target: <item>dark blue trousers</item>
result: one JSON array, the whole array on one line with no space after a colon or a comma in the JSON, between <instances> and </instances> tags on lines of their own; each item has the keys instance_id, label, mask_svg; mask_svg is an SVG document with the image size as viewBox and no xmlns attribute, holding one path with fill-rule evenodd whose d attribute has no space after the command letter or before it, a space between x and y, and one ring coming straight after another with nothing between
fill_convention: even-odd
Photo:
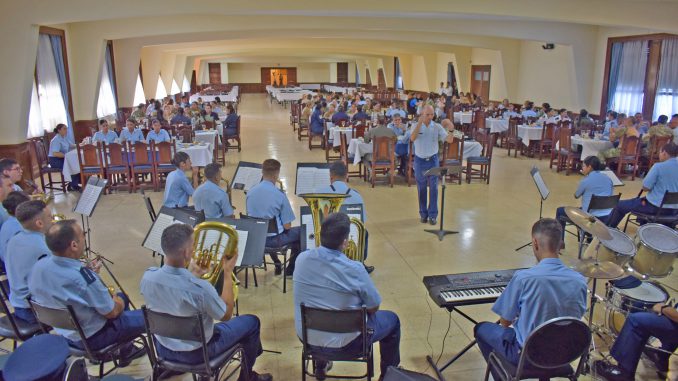
<instances>
[{"instance_id":1,"label":"dark blue trousers","mask_svg":"<svg viewBox=\"0 0 678 381\"><path fill-rule=\"evenodd\" d=\"M64 162L65 160L64 158L52 157L50 155L49 159L49 163L50 167L59 169L63 169ZM80 174L74 174L76 175L71 175L70 184L72 186L79 186L80 184Z\"/></svg>"},{"instance_id":2,"label":"dark blue trousers","mask_svg":"<svg viewBox=\"0 0 678 381\"><path fill-rule=\"evenodd\" d=\"M487 361L491 352L494 351L514 365L519 363L521 347L516 338L515 330L511 327L505 328L499 324L488 322L481 322L475 326L474 333L477 343L485 360ZM493 376L495 380L500 379L493 371Z\"/></svg>"},{"instance_id":3,"label":"dark blue trousers","mask_svg":"<svg viewBox=\"0 0 678 381\"><path fill-rule=\"evenodd\" d=\"M432 156L427 160L414 155L414 171L417 184L420 218L426 218L433 219L437 218L438 212L437 197L438 199L438 190L437 186L438 180L438 176L424 176L424 173L428 170L439 166L439 159L437 154Z\"/></svg>"},{"instance_id":4,"label":"dark blue trousers","mask_svg":"<svg viewBox=\"0 0 678 381\"><path fill-rule=\"evenodd\" d=\"M290 247L291 255L289 263L287 267L289 272L293 272L296 258L300 252L300 247L301 227L293 227L290 229L286 230L282 233L275 236L266 237L266 247L279 247L285 245L289 245ZM271 258L276 263L280 261L276 256Z\"/></svg>"},{"instance_id":5,"label":"dark blue trousers","mask_svg":"<svg viewBox=\"0 0 678 381\"><path fill-rule=\"evenodd\" d=\"M616 208L612 211L608 225L611 227L617 227L617 226L629 212L637 212L649 214L656 214L658 207L653 205L644 198L633 198L635 199L622 200L617 204ZM678 212L678 208L664 213L674 215Z\"/></svg>"}]
</instances>

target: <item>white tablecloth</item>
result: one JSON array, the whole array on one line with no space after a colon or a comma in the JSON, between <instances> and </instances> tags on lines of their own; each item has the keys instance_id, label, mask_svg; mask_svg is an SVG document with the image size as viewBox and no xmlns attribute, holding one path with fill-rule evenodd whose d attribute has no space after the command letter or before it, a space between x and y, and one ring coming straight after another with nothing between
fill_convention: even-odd
<instances>
[{"instance_id":1,"label":"white tablecloth","mask_svg":"<svg viewBox=\"0 0 678 381\"><path fill-rule=\"evenodd\" d=\"M371 154L373 151L373 147L372 143L366 143L360 139L351 139L347 150L349 154L354 156L353 163L355 166L359 163L366 154Z\"/></svg>"},{"instance_id":2,"label":"white tablecloth","mask_svg":"<svg viewBox=\"0 0 678 381\"><path fill-rule=\"evenodd\" d=\"M508 130L508 119L494 118L486 118L486 127L490 129L490 133L500 133Z\"/></svg>"},{"instance_id":3,"label":"white tablecloth","mask_svg":"<svg viewBox=\"0 0 678 381\"><path fill-rule=\"evenodd\" d=\"M189 100L191 103L195 101L200 97L205 102L211 102L216 100L216 97L219 97L222 102L237 102L237 98L239 93L239 87L234 85L229 93L225 93L213 95L202 95L199 93L194 94L190 96Z\"/></svg>"},{"instance_id":4,"label":"white tablecloth","mask_svg":"<svg viewBox=\"0 0 678 381\"><path fill-rule=\"evenodd\" d=\"M356 91L356 87L343 87L328 85L323 85L324 90L328 92L337 93L352 93Z\"/></svg>"},{"instance_id":5,"label":"white tablecloth","mask_svg":"<svg viewBox=\"0 0 678 381\"><path fill-rule=\"evenodd\" d=\"M352 127L328 127L329 132L332 137L333 141L332 143L334 147L339 147L340 145L340 141L341 135L342 133L346 135L347 141L350 141L352 137L353 129Z\"/></svg>"},{"instance_id":6,"label":"white tablecloth","mask_svg":"<svg viewBox=\"0 0 678 381\"><path fill-rule=\"evenodd\" d=\"M470 157L476 157L481 156L482 152L482 144L476 141L465 141L464 143L463 158L464 162L466 160Z\"/></svg>"},{"instance_id":7,"label":"white tablecloth","mask_svg":"<svg viewBox=\"0 0 678 381\"><path fill-rule=\"evenodd\" d=\"M213 152L208 145L198 145L186 146L177 144L177 151L179 151L187 153L191 159L192 165L198 167L203 167L210 163L212 163L213 159Z\"/></svg>"},{"instance_id":8,"label":"white tablecloth","mask_svg":"<svg viewBox=\"0 0 678 381\"><path fill-rule=\"evenodd\" d=\"M601 140L587 139L577 136L573 136L571 140L573 148L576 146L582 146L582 152L581 157L583 159L589 156L595 156L600 152L604 151L613 147L612 143L606 140Z\"/></svg>"},{"instance_id":9,"label":"white tablecloth","mask_svg":"<svg viewBox=\"0 0 678 381\"><path fill-rule=\"evenodd\" d=\"M210 131L196 131L195 134L195 142L200 142L209 144L212 149L214 148L214 145L216 141L217 134L217 130L214 130Z\"/></svg>"},{"instance_id":10,"label":"white tablecloth","mask_svg":"<svg viewBox=\"0 0 678 381\"><path fill-rule=\"evenodd\" d=\"M470 124L472 119L472 112L454 112L453 116L454 122L454 123L461 124Z\"/></svg>"},{"instance_id":11,"label":"white tablecloth","mask_svg":"<svg viewBox=\"0 0 678 381\"><path fill-rule=\"evenodd\" d=\"M518 125L518 135L522 140L522 141L525 146L529 146L530 141L539 141L541 140L543 128L539 126Z\"/></svg>"},{"instance_id":12,"label":"white tablecloth","mask_svg":"<svg viewBox=\"0 0 678 381\"><path fill-rule=\"evenodd\" d=\"M65 154L64 167L63 165L62 173L66 181L70 181L71 175L75 175L80 173L80 168L76 149L74 149Z\"/></svg>"}]
</instances>

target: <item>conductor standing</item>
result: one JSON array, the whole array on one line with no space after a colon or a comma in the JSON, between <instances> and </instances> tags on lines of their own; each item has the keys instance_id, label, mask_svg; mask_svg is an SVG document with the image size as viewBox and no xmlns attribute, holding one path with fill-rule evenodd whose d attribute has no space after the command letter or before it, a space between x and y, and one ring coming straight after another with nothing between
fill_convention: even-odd
<instances>
[{"instance_id":1,"label":"conductor standing","mask_svg":"<svg viewBox=\"0 0 678 381\"><path fill-rule=\"evenodd\" d=\"M441 125L433 121L434 113L433 106L427 105L423 109L414 128L411 133L410 139L413 143L414 149L414 169L417 185L420 217L423 224L428 221L431 225L435 225L438 213L437 198L438 194L437 183L438 179L437 176L425 176L424 173L430 169L435 168L439 166L439 142L445 141L452 142L452 137Z\"/></svg>"}]
</instances>

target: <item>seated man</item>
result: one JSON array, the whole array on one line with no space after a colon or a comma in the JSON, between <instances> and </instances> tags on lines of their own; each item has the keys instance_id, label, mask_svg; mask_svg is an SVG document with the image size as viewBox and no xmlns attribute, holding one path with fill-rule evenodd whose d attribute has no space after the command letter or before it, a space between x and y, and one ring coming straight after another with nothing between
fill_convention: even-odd
<instances>
[{"instance_id":1,"label":"seated man","mask_svg":"<svg viewBox=\"0 0 678 381\"><path fill-rule=\"evenodd\" d=\"M673 137L673 132L667 125L668 120L668 116L664 115L660 115L656 124L650 126L648 131L642 137L643 142L648 142L651 138L655 136L660 137L669 136Z\"/></svg>"},{"instance_id":2,"label":"seated man","mask_svg":"<svg viewBox=\"0 0 678 381\"><path fill-rule=\"evenodd\" d=\"M341 120L349 122L350 118L345 112L345 110L343 106L339 106L337 112L333 115L331 120L334 125L338 125Z\"/></svg>"},{"instance_id":3,"label":"seated man","mask_svg":"<svg viewBox=\"0 0 678 381\"><path fill-rule=\"evenodd\" d=\"M141 123L142 121L146 116L144 109L145 105L141 102L131 114L129 119L131 119L136 123Z\"/></svg>"},{"instance_id":4,"label":"seated man","mask_svg":"<svg viewBox=\"0 0 678 381\"><path fill-rule=\"evenodd\" d=\"M219 120L218 114L212 110L212 108L211 104L205 104L205 105L204 109L205 113L203 117L205 121L215 122Z\"/></svg>"},{"instance_id":5,"label":"seated man","mask_svg":"<svg viewBox=\"0 0 678 381\"><path fill-rule=\"evenodd\" d=\"M267 219L275 218L277 225L277 233L268 233L266 240L266 247L278 247L289 244L291 252L291 257L284 276L292 276L296 258L300 251L301 227L291 227L291 223L296 219L289 201L283 191L277 188L275 184L279 179L281 163L274 159L268 159L263 162L262 171L262 181L250 189L246 197L246 204L247 214L252 217ZM280 274L282 270L282 264L276 255L272 255L272 259L275 263L275 274Z\"/></svg>"},{"instance_id":6,"label":"seated man","mask_svg":"<svg viewBox=\"0 0 678 381\"><path fill-rule=\"evenodd\" d=\"M202 313L208 357L214 358L235 345L241 344L244 351L244 363L239 380L244 381L255 381L273 380L270 374L258 374L252 370L257 357L262 353L260 338L260 320L254 315L244 315L232 317L235 305L231 275L237 260L237 254L230 259L223 262L224 284L219 296L213 285L198 276L206 271L191 262L194 251L193 228L185 224L173 224L164 230L161 237L161 246L165 255L165 264L162 268L151 267L143 275L140 286L140 290L150 310L176 316L191 316ZM182 363L197 364L203 362L203 348L196 342L156 336L158 355L164 359ZM213 320L221 320L215 326ZM191 263L191 272L186 268Z\"/></svg>"},{"instance_id":7,"label":"seated man","mask_svg":"<svg viewBox=\"0 0 678 381\"><path fill-rule=\"evenodd\" d=\"M311 115L309 130L313 135L324 135L324 119L322 118L323 112L323 107L321 103L317 103L315 107L313 112Z\"/></svg>"},{"instance_id":8,"label":"seated man","mask_svg":"<svg viewBox=\"0 0 678 381\"><path fill-rule=\"evenodd\" d=\"M386 112L386 116L392 118L396 115L400 115L402 119L407 117L407 113L402 109L400 105L400 101L394 98L391 104Z\"/></svg>"},{"instance_id":9,"label":"seated man","mask_svg":"<svg viewBox=\"0 0 678 381\"><path fill-rule=\"evenodd\" d=\"M33 267L42 257L52 255L45 242L45 234L52 224L52 216L44 201L32 200L23 203L16 208L16 218L21 224L23 229L11 238L7 244L5 263L10 289L9 301L14 308L16 317L29 323L36 323L37 321L29 306L27 299L29 295L28 284L28 279Z\"/></svg>"},{"instance_id":10,"label":"seated man","mask_svg":"<svg viewBox=\"0 0 678 381\"><path fill-rule=\"evenodd\" d=\"M406 175L405 170L406 172L409 150L409 143L410 137L407 123L403 123L401 115L397 113L394 113L388 126L395 134L397 138L397 142L395 148L395 153L400 162L398 172L402 177Z\"/></svg>"},{"instance_id":11,"label":"seated man","mask_svg":"<svg viewBox=\"0 0 678 381\"><path fill-rule=\"evenodd\" d=\"M347 215L342 213L333 213L326 217L321 226L321 246L304 252L299 256L296 270L293 277L294 285L295 325L297 336L302 337L301 311L300 306L302 302L309 307L337 310L356 309L365 306L369 313L367 328L374 331L368 340L372 342L380 342L381 380L389 366L398 366L400 359L399 345L400 341L400 322L398 316L390 311L379 311L381 298L371 279L361 264L347 258L342 252L347 247L350 228L350 221ZM307 336L308 344L323 352L333 355L349 355L357 353L361 350L362 338L359 332L341 334L317 331L310 331ZM316 360L315 365L316 378L323 379L330 364Z\"/></svg>"},{"instance_id":12,"label":"seated man","mask_svg":"<svg viewBox=\"0 0 678 381\"><path fill-rule=\"evenodd\" d=\"M234 217L234 212L228 194L219 185L222 178L220 165L216 163L210 163L205 167L204 172L206 180L203 184L198 187L193 194L193 200L196 211L204 211L206 218L211 218Z\"/></svg>"},{"instance_id":13,"label":"seated man","mask_svg":"<svg viewBox=\"0 0 678 381\"><path fill-rule=\"evenodd\" d=\"M0 202L3 202L12 191L10 179L0 175ZM5 207L0 204L0 228L10 217Z\"/></svg>"},{"instance_id":14,"label":"seated man","mask_svg":"<svg viewBox=\"0 0 678 381\"><path fill-rule=\"evenodd\" d=\"M144 141L143 133L140 129L136 128L134 121L131 119L126 120L126 126L121 132L120 137L122 142L128 142L131 144L135 144L135 143Z\"/></svg>"},{"instance_id":15,"label":"seated man","mask_svg":"<svg viewBox=\"0 0 678 381\"><path fill-rule=\"evenodd\" d=\"M22 203L29 201L30 197L24 192L12 191L2 203L2 205L8 213L9 217L0 227L0 260L2 268L4 268L4 264L7 244L11 238L21 231L23 230L21 224L15 216L16 208Z\"/></svg>"},{"instance_id":16,"label":"seated man","mask_svg":"<svg viewBox=\"0 0 678 381\"><path fill-rule=\"evenodd\" d=\"M315 193L336 194L340 194L349 196L341 203L346 205L355 204L362 205L363 215L363 222L367 221L367 215L365 206L361 195L354 189L350 188L346 182L347 182L348 171L346 165L341 161L334 161L330 167L330 181L331 185L325 187L321 187L315 190ZM369 234L366 231L364 259L367 259L368 253L368 238ZM365 265L365 268L368 273L374 272L374 266L369 266Z\"/></svg>"},{"instance_id":17,"label":"seated man","mask_svg":"<svg viewBox=\"0 0 678 381\"><path fill-rule=\"evenodd\" d=\"M635 312L628 315L620 332L610 350L610 356L617 362L617 366L606 360L600 360L593 363L597 375L608 381L633 381L641 354L650 337L655 337L661 341L661 349L668 352L652 351L657 355L653 360L662 379L666 378L665 374L668 370L669 353L674 352L678 346L678 312L675 306L666 305L659 303L654 305L651 312Z\"/></svg>"},{"instance_id":18,"label":"seated man","mask_svg":"<svg viewBox=\"0 0 678 381\"><path fill-rule=\"evenodd\" d=\"M611 110L607 112L606 116L606 120L604 125L603 138L606 140L610 140L610 133L618 128L617 117L618 119L618 113L614 111Z\"/></svg>"},{"instance_id":19,"label":"seated man","mask_svg":"<svg viewBox=\"0 0 678 381\"><path fill-rule=\"evenodd\" d=\"M569 268L559 259L558 254L561 243L561 225L554 219L545 218L536 222L532 228L532 249L539 264L529 269L517 271L492 308L500 317L500 324L482 322L475 326L474 332L479 348L486 361L492 350L513 364L517 365L522 347L530 334L536 327L549 320L561 317L581 318L585 313L587 305L587 280L580 274Z\"/></svg>"},{"instance_id":20,"label":"seated man","mask_svg":"<svg viewBox=\"0 0 678 381\"><path fill-rule=\"evenodd\" d=\"M533 102L529 102L525 105L525 109L522 111L521 115L526 118L535 118L537 117L537 113L533 110L534 104Z\"/></svg>"},{"instance_id":21,"label":"seated man","mask_svg":"<svg viewBox=\"0 0 678 381\"><path fill-rule=\"evenodd\" d=\"M363 111L363 106L358 105L356 113L352 116L352 122L354 123L359 121L364 122L370 119L370 115Z\"/></svg>"},{"instance_id":22,"label":"seated man","mask_svg":"<svg viewBox=\"0 0 678 381\"><path fill-rule=\"evenodd\" d=\"M146 141L150 144L152 141L156 143L165 142L170 142L171 138L168 132L162 128L160 121L157 119L152 119L152 130L147 133Z\"/></svg>"},{"instance_id":23,"label":"seated man","mask_svg":"<svg viewBox=\"0 0 678 381\"><path fill-rule=\"evenodd\" d=\"M16 184L22 179L23 171L21 167L16 160L9 158L0 159L0 174L5 177L9 178L12 184L12 191L22 191L22 188Z\"/></svg>"},{"instance_id":24,"label":"seated man","mask_svg":"<svg viewBox=\"0 0 678 381\"><path fill-rule=\"evenodd\" d=\"M650 169L643 181L643 186L642 190L648 192L647 196L643 198L639 197L632 199L620 201L617 206L613 211L608 222L608 226L616 227L628 212L637 212L655 214L660 206L664 196L665 192L678 192L678 147L675 143L670 142L663 146L660 151L659 156L660 162L654 164ZM665 205L663 214L674 215L678 214L678 205Z\"/></svg>"},{"instance_id":25,"label":"seated man","mask_svg":"<svg viewBox=\"0 0 678 381\"><path fill-rule=\"evenodd\" d=\"M33 268L28 284L31 297L37 303L46 307L65 309L67 305L72 306L81 326L88 345L95 351L114 344L128 344L121 350L120 367L128 366L133 359L141 357L145 354L145 350L136 348L131 340L145 332L142 310L128 311L128 297L122 293L112 296L95 271L83 265L80 259L84 254L85 246L85 234L75 220L62 220L51 226L46 235L46 244L53 254L38 261ZM54 328L57 333L64 336L74 347L83 348L80 335L75 331Z\"/></svg>"},{"instance_id":26,"label":"seated man","mask_svg":"<svg viewBox=\"0 0 678 381\"><path fill-rule=\"evenodd\" d=\"M582 172L586 177L580 181L574 195L575 198L582 198L581 207L582 211L588 211L591 200L593 195L600 196L609 196L613 195L613 184L611 179L600 171L605 170L605 165L601 162L597 156L587 156L582 163ZM565 207L558 207L556 214L556 219L561 223L562 231L562 238L564 243L566 223L570 221L565 212ZM590 213L605 223L608 219L612 209L604 209L602 210L591 210Z\"/></svg>"},{"instance_id":27,"label":"seated man","mask_svg":"<svg viewBox=\"0 0 678 381\"><path fill-rule=\"evenodd\" d=\"M184 125L191 125L191 118L190 118L185 115L184 108L180 106L177 110L177 114L170 120L170 124L175 125L183 124Z\"/></svg>"},{"instance_id":28,"label":"seated man","mask_svg":"<svg viewBox=\"0 0 678 381\"><path fill-rule=\"evenodd\" d=\"M185 172L191 169L192 165L190 157L185 152L179 151L173 156L172 163L177 169L168 174L167 176L163 201L163 205L172 208L188 206L188 198L193 195L194 189L190 182L186 176Z\"/></svg>"},{"instance_id":29,"label":"seated man","mask_svg":"<svg viewBox=\"0 0 678 381\"><path fill-rule=\"evenodd\" d=\"M109 129L109 124L107 120L101 119L99 122L99 130L93 135L92 140L93 143L101 142L105 144L114 143L118 137L117 133Z\"/></svg>"}]
</instances>

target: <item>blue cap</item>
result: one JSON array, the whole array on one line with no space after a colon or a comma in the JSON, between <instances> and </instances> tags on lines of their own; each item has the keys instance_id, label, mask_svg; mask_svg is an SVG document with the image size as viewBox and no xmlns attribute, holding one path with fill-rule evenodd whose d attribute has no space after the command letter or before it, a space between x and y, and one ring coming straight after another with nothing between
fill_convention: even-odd
<instances>
[{"instance_id":1,"label":"blue cap","mask_svg":"<svg viewBox=\"0 0 678 381\"><path fill-rule=\"evenodd\" d=\"M66 361L70 354L69 348L66 339L62 336L47 334L43 334L34 337L28 340L18 347L10 356L6 363L2 373L5 380L10 381L53 380L51 379L60 380L66 365Z\"/></svg>"},{"instance_id":2,"label":"blue cap","mask_svg":"<svg viewBox=\"0 0 678 381\"><path fill-rule=\"evenodd\" d=\"M638 279L632 276L628 276L623 278L615 280L611 280L610 283L615 287L619 289L629 289L639 287L641 286L642 282Z\"/></svg>"}]
</instances>

